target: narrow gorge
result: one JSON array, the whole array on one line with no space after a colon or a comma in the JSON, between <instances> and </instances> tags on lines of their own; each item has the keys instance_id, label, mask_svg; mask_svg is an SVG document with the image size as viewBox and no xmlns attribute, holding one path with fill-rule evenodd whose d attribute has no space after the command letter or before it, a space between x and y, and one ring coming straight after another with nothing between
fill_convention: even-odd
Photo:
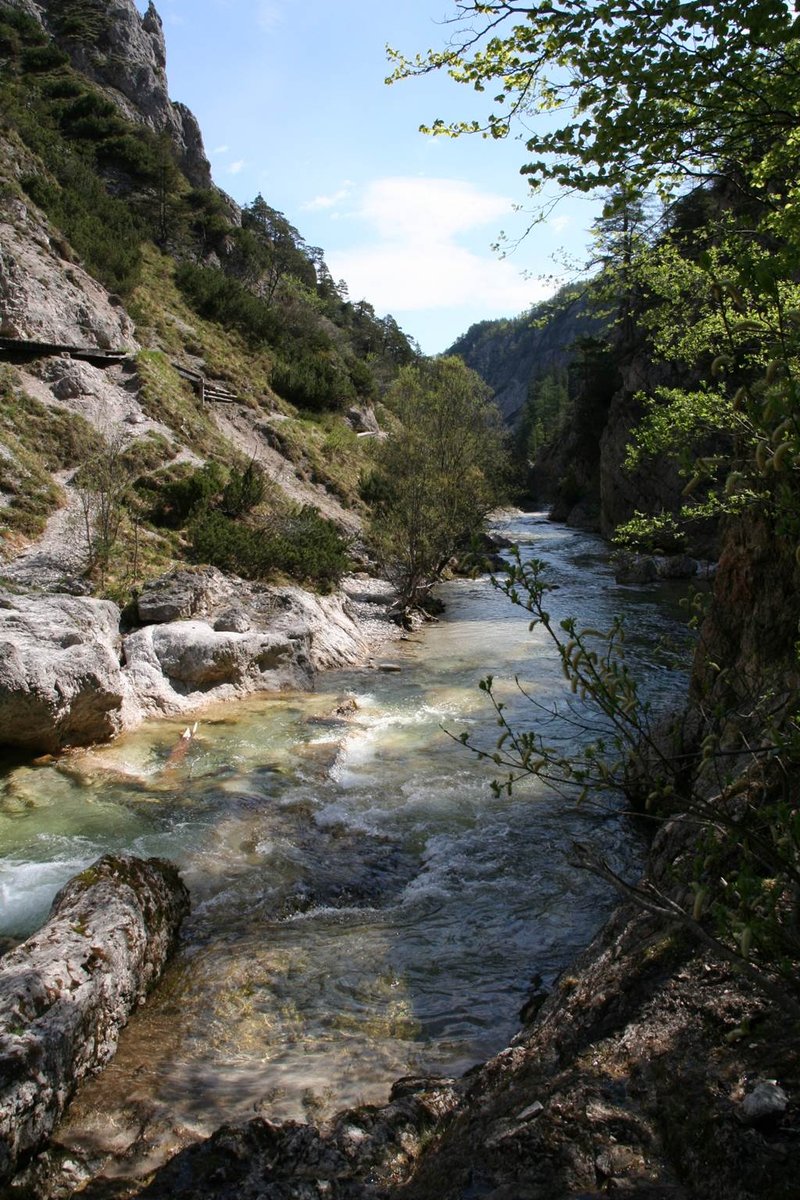
<instances>
[{"instance_id":1,"label":"narrow gorge","mask_svg":"<svg viewBox=\"0 0 800 1200\"><path fill-rule=\"evenodd\" d=\"M793 140L800 19L772 3L514 6L457 0L448 49L408 60L389 50L395 81L444 72L490 97L487 124L455 121L450 133L489 132L500 143L525 120L529 178L603 196L584 275L515 318L481 320L436 357L332 274L325 257L263 193L242 204L215 183L197 117L169 94L164 17L179 29L180 13L128 0L0 0L0 1195L11 1200L360 1200L575 1200L619 1194L642 1200L793 1200L800 1152L798 690L800 299ZM421 249L434 261L437 227L460 229L475 196L438 178L458 212L431 211ZM262 35L293 19L265 5L257 14ZM334 205L334 193L309 200L306 213Z\"/></svg>"}]
</instances>

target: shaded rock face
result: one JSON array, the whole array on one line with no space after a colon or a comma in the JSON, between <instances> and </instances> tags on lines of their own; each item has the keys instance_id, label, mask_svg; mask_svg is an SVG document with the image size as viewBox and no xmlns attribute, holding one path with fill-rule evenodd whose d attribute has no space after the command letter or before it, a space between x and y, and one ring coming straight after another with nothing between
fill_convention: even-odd
<instances>
[{"instance_id":1,"label":"shaded rock face","mask_svg":"<svg viewBox=\"0 0 800 1200\"><path fill-rule=\"evenodd\" d=\"M693 675L693 697L725 704L732 711L743 704L757 716L760 698L767 698L774 711L788 698L792 702L800 683L797 651L800 568L796 558L794 541L779 535L769 520L755 514L732 522L724 534L710 610L700 632L700 647ZM720 675L712 664L724 663L727 669Z\"/></svg>"},{"instance_id":2,"label":"shaded rock face","mask_svg":"<svg viewBox=\"0 0 800 1200\"><path fill-rule=\"evenodd\" d=\"M86 745L113 737L123 726L122 704L127 692L120 665L119 609L111 602L71 596L20 596L0 592L0 741L34 752L55 752L69 746Z\"/></svg>"},{"instance_id":3,"label":"shaded rock face","mask_svg":"<svg viewBox=\"0 0 800 1200\"><path fill-rule=\"evenodd\" d=\"M160 976L188 906L188 894L174 866L161 860L107 855L67 884L56 897L47 923L40 931L0 960L0 1180L8 1178L23 1158L40 1147L52 1131L81 1078L106 1064L116 1051L118 1037L129 1016Z\"/></svg>"},{"instance_id":4,"label":"shaded rock face","mask_svg":"<svg viewBox=\"0 0 800 1200\"><path fill-rule=\"evenodd\" d=\"M319 1128L293 1122L277 1125L259 1118L241 1127L224 1127L204 1143L186 1150L161 1169L140 1195L148 1200L201 1200L239 1200L244 1197L274 1200L348 1200L385 1197L407 1178L433 1130L442 1130L459 1103L459 1090L450 1079L410 1078L399 1081L392 1090L389 1104L382 1108L368 1106L346 1111Z\"/></svg>"},{"instance_id":5,"label":"shaded rock face","mask_svg":"<svg viewBox=\"0 0 800 1200\"><path fill-rule=\"evenodd\" d=\"M44 0L32 5L28 0L16 0L16 6L37 17L63 50L68 53L75 68L101 86L129 119L147 125L157 132L167 133L176 149L180 165L194 187L205 188L211 187L211 174L197 121L188 109L170 101L166 73L166 50L162 22L152 2L144 16L140 15L133 0L107 0L89 5L90 15L94 19L91 40L64 35L59 18L61 6Z\"/></svg>"},{"instance_id":6,"label":"shaded rock face","mask_svg":"<svg viewBox=\"0 0 800 1200\"><path fill-rule=\"evenodd\" d=\"M576 300L540 323L540 319L545 315L546 305L542 305L513 320L484 321L473 326L446 352L458 356L487 382L494 392L494 399L505 421L511 425L517 419L528 398L531 384L555 368L564 366L572 359L572 344L580 337L600 334L606 322L590 315L582 301Z\"/></svg>"}]
</instances>

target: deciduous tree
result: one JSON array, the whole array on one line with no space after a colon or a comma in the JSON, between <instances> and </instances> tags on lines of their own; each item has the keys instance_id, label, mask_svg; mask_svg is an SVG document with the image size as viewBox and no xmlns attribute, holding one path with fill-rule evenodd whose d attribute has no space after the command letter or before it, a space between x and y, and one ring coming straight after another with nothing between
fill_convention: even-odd
<instances>
[{"instance_id":1,"label":"deciduous tree","mask_svg":"<svg viewBox=\"0 0 800 1200\"><path fill-rule=\"evenodd\" d=\"M379 498L370 533L398 589L403 607L425 608L430 591L458 547L478 531L487 513L499 499L505 460L504 441L498 412L483 381L458 358L450 357L405 366L386 399L399 419L399 426L377 452L372 490Z\"/></svg>"}]
</instances>

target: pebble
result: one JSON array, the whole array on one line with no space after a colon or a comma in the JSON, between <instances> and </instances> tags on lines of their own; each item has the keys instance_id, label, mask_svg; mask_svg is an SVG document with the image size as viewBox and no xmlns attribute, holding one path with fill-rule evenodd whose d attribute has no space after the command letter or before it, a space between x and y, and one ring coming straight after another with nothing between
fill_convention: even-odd
<instances>
[{"instance_id":1,"label":"pebble","mask_svg":"<svg viewBox=\"0 0 800 1200\"><path fill-rule=\"evenodd\" d=\"M789 1103L787 1094L774 1080L760 1081L741 1103L741 1114L745 1122L752 1125L767 1120L774 1120L780 1118L785 1112Z\"/></svg>"}]
</instances>

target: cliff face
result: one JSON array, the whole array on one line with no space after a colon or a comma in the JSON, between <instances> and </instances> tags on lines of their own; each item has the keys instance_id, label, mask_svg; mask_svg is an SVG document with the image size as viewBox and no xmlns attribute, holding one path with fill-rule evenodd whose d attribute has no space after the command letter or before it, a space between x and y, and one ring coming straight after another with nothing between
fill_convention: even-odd
<instances>
[{"instance_id":1,"label":"cliff face","mask_svg":"<svg viewBox=\"0 0 800 1200\"><path fill-rule=\"evenodd\" d=\"M93 0L80 4L70 0L8 0L9 4L37 20L69 58L75 68L102 88L126 118L168 135L176 151L180 167L195 188L211 187L211 172L198 122L189 109L169 99L166 69L166 49L162 22L152 1L143 17L132 0Z\"/></svg>"},{"instance_id":2,"label":"cliff face","mask_svg":"<svg viewBox=\"0 0 800 1200\"><path fill-rule=\"evenodd\" d=\"M495 393L495 400L506 422L513 425L528 399L531 383L555 368L565 366L571 359L573 345L577 339L596 335L603 328L603 320L591 315L580 296L543 304L512 320L485 321L474 325L452 345L448 353L459 356L488 383Z\"/></svg>"}]
</instances>

